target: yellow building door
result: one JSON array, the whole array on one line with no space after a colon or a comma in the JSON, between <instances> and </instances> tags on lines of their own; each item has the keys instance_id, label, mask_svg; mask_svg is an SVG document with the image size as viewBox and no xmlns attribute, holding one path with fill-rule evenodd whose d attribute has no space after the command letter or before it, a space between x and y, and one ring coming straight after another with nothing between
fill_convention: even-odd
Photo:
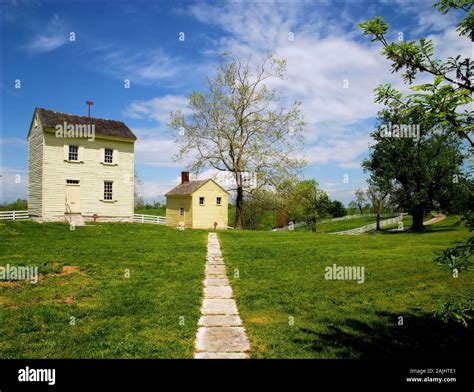
<instances>
[{"instance_id":1,"label":"yellow building door","mask_svg":"<svg viewBox=\"0 0 474 392\"><path fill-rule=\"evenodd\" d=\"M80 185L79 180L67 180L66 187L66 213L70 212L73 213L81 213L80 206Z\"/></svg>"}]
</instances>

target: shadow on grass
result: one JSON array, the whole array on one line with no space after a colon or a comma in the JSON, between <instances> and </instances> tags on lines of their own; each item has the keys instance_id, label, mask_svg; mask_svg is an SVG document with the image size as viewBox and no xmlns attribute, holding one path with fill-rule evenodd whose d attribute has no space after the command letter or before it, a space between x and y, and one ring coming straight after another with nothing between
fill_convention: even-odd
<instances>
[{"instance_id":1,"label":"shadow on grass","mask_svg":"<svg viewBox=\"0 0 474 392\"><path fill-rule=\"evenodd\" d=\"M422 235L425 234L432 234L438 232L450 232L454 231L452 228L448 227L441 227L437 228L427 228L424 230L416 232L411 230L401 231L390 229L385 230L383 229L379 232L371 232L374 234L393 235L414 234Z\"/></svg>"},{"instance_id":2,"label":"shadow on grass","mask_svg":"<svg viewBox=\"0 0 474 392\"><path fill-rule=\"evenodd\" d=\"M295 344L310 345L315 352L321 353L330 349L335 352L338 358L400 359L472 359L472 347L474 347L474 326L466 327L459 324L446 324L428 314L420 316L414 315L404 315L403 325L398 325L398 315L385 312L377 312L378 322L367 323L353 319L348 319L341 325L332 325L327 328L327 332L317 333L311 329L305 328L300 330L305 337L293 339Z\"/></svg>"}]
</instances>

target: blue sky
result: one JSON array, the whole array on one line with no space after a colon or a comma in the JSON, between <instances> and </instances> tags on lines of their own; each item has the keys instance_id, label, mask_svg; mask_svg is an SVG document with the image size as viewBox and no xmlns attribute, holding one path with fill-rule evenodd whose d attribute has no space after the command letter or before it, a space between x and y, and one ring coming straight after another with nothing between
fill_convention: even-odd
<instances>
[{"instance_id":1,"label":"blue sky","mask_svg":"<svg viewBox=\"0 0 474 392\"><path fill-rule=\"evenodd\" d=\"M136 168L142 182L138 192L148 200L160 200L165 192L175 185L185 163L173 162L172 156L176 149L167 122L170 110L185 109L189 93L203 88L205 75L212 76L220 54L225 51L254 60L269 52L288 61L288 79L274 83L283 94L283 104L300 99L307 124L304 153L308 163L304 176L316 179L331 197L347 203L353 198L353 190L367 186L359 163L367 156L370 135L378 108L373 102L373 90L378 84L390 82L402 90L406 90L398 75L390 74L389 63L380 56L380 48L361 35L355 24L377 15L383 16L390 25L393 39L401 31L406 40L427 36L433 39L439 57L443 59L460 53L469 56L472 49L468 40L461 40L455 31L456 15L442 15L431 7L432 1L319 1L297 2L159 2L141 1L118 2L92 1L72 2L8 1L2 3L1 94L2 100L0 146L2 181L0 202L26 197L27 175L27 134L34 108L38 106L62 112L86 115L86 100L93 100L92 116L122 120L136 133ZM130 80L131 88L124 88L124 80ZM21 88L15 88L15 80L21 80ZM349 88L343 88L344 80L349 81ZM200 176L211 176L213 172L207 171ZM184 33L184 41L179 41L180 33ZM288 38L293 32L294 40Z\"/></svg>"}]
</instances>

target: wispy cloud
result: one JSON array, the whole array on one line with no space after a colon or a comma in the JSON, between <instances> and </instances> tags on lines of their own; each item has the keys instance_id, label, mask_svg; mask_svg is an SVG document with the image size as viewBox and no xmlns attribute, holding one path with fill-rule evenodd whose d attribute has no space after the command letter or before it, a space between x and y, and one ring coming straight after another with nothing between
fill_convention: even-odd
<instances>
[{"instance_id":1,"label":"wispy cloud","mask_svg":"<svg viewBox=\"0 0 474 392\"><path fill-rule=\"evenodd\" d=\"M192 63L177 55L171 53L159 47L149 47L145 49L123 47L115 44L100 44L84 52L82 56L87 56L89 59L87 66L98 72L119 80L129 80L131 85L136 84L147 86L157 86L157 85L176 88L182 87L193 78L195 78L205 74L205 65L197 63Z\"/></svg>"},{"instance_id":2,"label":"wispy cloud","mask_svg":"<svg viewBox=\"0 0 474 392\"><path fill-rule=\"evenodd\" d=\"M64 45L68 42L68 34L65 21L56 13L47 24L41 26L42 31L34 34L30 42L24 45L23 49L32 54L46 53L54 50Z\"/></svg>"},{"instance_id":3,"label":"wispy cloud","mask_svg":"<svg viewBox=\"0 0 474 392\"><path fill-rule=\"evenodd\" d=\"M181 110L185 115L190 114L190 110L188 107L189 98L178 95L166 95L164 96L158 97L148 100L133 101L122 113L125 116L135 119L143 119L154 120L164 124L169 123L170 112L172 111Z\"/></svg>"}]
</instances>

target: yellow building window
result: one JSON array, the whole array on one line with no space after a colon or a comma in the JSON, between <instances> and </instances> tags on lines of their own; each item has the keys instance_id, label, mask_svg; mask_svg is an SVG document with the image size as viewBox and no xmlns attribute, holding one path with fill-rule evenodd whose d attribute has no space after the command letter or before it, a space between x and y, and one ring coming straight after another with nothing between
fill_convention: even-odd
<instances>
[{"instance_id":1,"label":"yellow building window","mask_svg":"<svg viewBox=\"0 0 474 392\"><path fill-rule=\"evenodd\" d=\"M199 205L204 205L205 198L203 197L199 197Z\"/></svg>"},{"instance_id":2,"label":"yellow building window","mask_svg":"<svg viewBox=\"0 0 474 392\"><path fill-rule=\"evenodd\" d=\"M221 205L221 197L217 197L216 200L216 205Z\"/></svg>"},{"instance_id":3,"label":"yellow building window","mask_svg":"<svg viewBox=\"0 0 474 392\"><path fill-rule=\"evenodd\" d=\"M69 145L69 152L68 157L69 161L78 161L78 152L79 150L77 145Z\"/></svg>"}]
</instances>

